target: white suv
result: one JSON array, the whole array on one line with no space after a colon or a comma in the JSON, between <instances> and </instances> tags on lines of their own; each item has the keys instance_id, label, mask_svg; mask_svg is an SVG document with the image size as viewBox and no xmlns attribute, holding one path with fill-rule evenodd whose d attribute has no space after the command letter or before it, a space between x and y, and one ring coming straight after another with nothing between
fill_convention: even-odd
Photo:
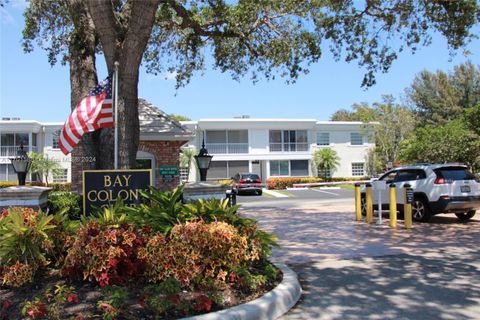
<instances>
[{"instance_id":1,"label":"white suv","mask_svg":"<svg viewBox=\"0 0 480 320\"><path fill-rule=\"evenodd\" d=\"M403 190L404 184L410 184L414 191L414 202L412 205L412 213L414 221L428 221L431 216L441 213L455 213L458 218L462 220L467 220L473 217L478 209L480 209L480 179L476 177L468 170L466 166L457 164L422 164L396 168L389 171L382 175L378 180L386 182L387 186L386 190L372 192L374 209L378 209L379 197L381 191L382 209L388 210L389 204L389 186L393 183L396 189L398 209L402 213L404 200ZM362 192L362 211L365 212L365 190L363 187Z\"/></svg>"}]
</instances>

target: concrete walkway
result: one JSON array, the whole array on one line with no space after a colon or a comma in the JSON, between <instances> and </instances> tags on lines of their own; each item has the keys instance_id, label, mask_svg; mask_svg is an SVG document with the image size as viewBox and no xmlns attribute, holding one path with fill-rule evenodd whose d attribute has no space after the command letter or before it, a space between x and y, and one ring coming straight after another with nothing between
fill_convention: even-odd
<instances>
[{"instance_id":1,"label":"concrete walkway","mask_svg":"<svg viewBox=\"0 0 480 320\"><path fill-rule=\"evenodd\" d=\"M263 228L278 235L281 248L274 250L273 258L289 265L299 276L304 292L301 302L281 319L480 319L480 222L477 218L467 223L458 221L454 215L434 217L429 224L415 224L412 230L403 230L400 219L397 230L390 229L387 222L380 226L354 222L353 207L343 205L319 206L314 207L300 204L294 208L282 209L270 207L251 207L242 209L242 214L259 220Z\"/></svg>"}]
</instances>

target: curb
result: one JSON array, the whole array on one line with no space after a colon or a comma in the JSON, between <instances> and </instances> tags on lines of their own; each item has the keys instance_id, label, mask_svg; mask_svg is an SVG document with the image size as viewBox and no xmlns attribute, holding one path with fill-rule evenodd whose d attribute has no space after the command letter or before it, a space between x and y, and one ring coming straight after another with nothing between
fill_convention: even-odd
<instances>
[{"instance_id":1,"label":"curb","mask_svg":"<svg viewBox=\"0 0 480 320\"><path fill-rule=\"evenodd\" d=\"M288 198L290 197L286 195L275 191L264 188L262 189L264 193L271 195L276 198Z\"/></svg>"},{"instance_id":2,"label":"curb","mask_svg":"<svg viewBox=\"0 0 480 320\"><path fill-rule=\"evenodd\" d=\"M302 290L296 274L284 264L275 262L273 263L283 272L283 279L281 283L272 290L263 296L250 302L227 309L202 315L185 318L182 320L252 320L275 319L284 314L294 306L301 296Z\"/></svg>"}]
</instances>

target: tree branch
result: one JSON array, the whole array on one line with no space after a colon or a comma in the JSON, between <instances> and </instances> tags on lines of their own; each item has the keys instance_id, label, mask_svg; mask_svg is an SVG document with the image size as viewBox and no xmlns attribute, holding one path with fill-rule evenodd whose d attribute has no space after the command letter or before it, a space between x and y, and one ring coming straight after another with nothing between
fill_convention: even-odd
<instances>
[{"instance_id":1,"label":"tree branch","mask_svg":"<svg viewBox=\"0 0 480 320\"><path fill-rule=\"evenodd\" d=\"M87 5L92 19L95 25L95 29L100 38L107 65L109 71L113 70L115 60L118 59L117 45L118 35L116 31L121 27L118 25L112 8L112 4L110 1L96 0L87 0Z\"/></svg>"},{"instance_id":2,"label":"tree branch","mask_svg":"<svg viewBox=\"0 0 480 320\"><path fill-rule=\"evenodd\" d=\"M156 0L152 1L132 1L130 8L127 31L122 46L123 53L121 62L127 66L139 66L149 39L151 35L151 31L155 22L155 17L158 6L162 0Z\"/></svg>"},{"instance_id":3,"label":"tree branch","mask_svg":"<svg viewBox=\"0 0 480 320\"><path fill-rule=\"evenodd\" d=\"M167 0L166 2L174 9L177 15L183 19L179 27L183 29L191 28L197 35L211 37L241 37L241 34L231 31L221 31L217 29L215 30L208 30L208 28L213 26L217 27L222 25L226 23L225 21L216 21L203 25L202 25L195 20L192 13L183 6L174 0Z\"/></svg>"}]
</instances>

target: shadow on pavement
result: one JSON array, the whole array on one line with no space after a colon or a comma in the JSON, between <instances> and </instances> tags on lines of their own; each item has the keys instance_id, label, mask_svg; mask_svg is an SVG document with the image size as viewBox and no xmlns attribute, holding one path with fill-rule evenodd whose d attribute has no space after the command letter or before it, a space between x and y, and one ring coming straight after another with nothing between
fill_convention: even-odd
<instances>
[{"instance_id":1,"label":"shadow on pavement","mask_svg":"<svg viewBox=\"0 0 480 320\"><path fill-rule=\"evenodd\" d=\"M480 222L478 218L467 222L461 221L452 215L436 216L428 223L415 223L412 230L403 229L403 222L399 221L397 229L390 229L387 218L382 225L369 225L364 222L355 222L353 212L335 211L334 206L323 212L307 209L243 208L242 214L260 221L262 228L277 235L281 247L274 250L273 258L286 263L299 275L304 291L301 302L281 319L480 319L480 251L477 246L480 236Z\"/></svg>"},{"instance_id":2,"label":"shadow on pavement","mask_svg":"<svg viewBox=\"0 0 480 320\"><path fill-rule=\"evenodd\" d=\"M440 252L445 256L452 259L439 259L434 256L430 257L422 255L408 255L404 254L392 256L333 261L324 264L292 265L293 270L299 275L304 293L301 302L281 319L478 319L480 312L479 308L480 288L480 272L474 264L480 255L452 255L447 252Z\"/></svg>"}]
</instances>

